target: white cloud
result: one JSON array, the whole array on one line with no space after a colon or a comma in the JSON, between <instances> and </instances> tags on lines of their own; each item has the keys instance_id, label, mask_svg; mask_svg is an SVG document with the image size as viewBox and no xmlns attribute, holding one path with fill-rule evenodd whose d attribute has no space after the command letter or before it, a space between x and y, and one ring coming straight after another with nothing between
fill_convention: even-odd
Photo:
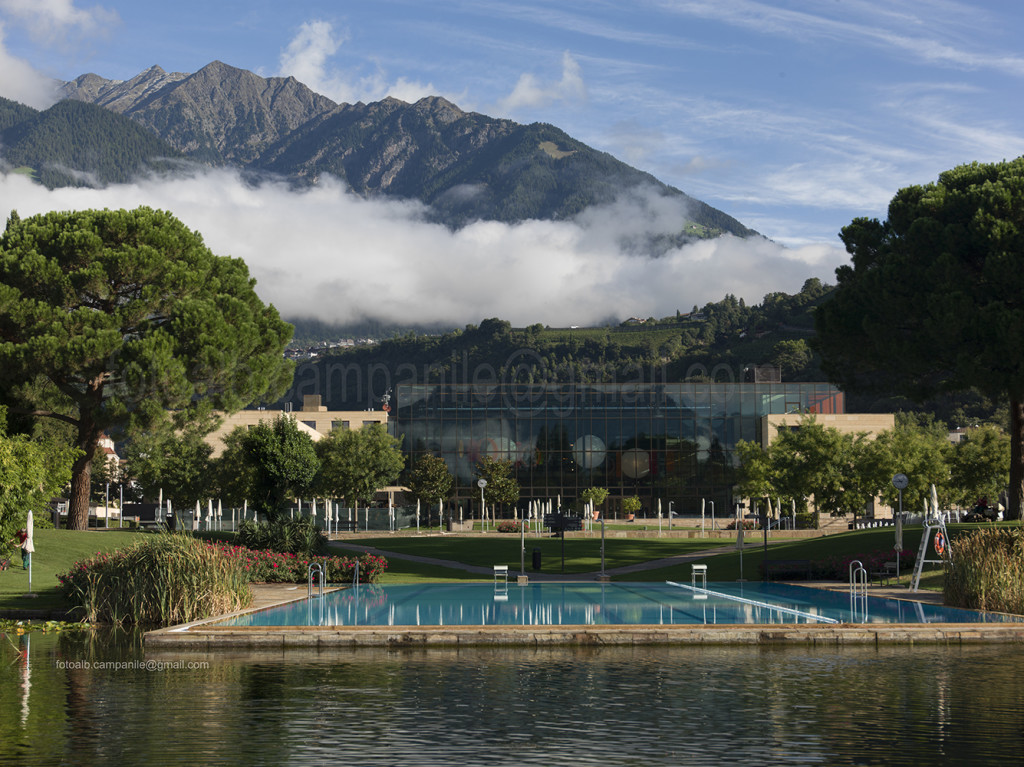
<instances>
[{"instance_id":1,"label":"white cloud","mask_svg":"<svg viewBox=\"0 0 1024 767\"><path fill-rule=\"evenodd\" d=\"M0 13L26 30L33 39L53 47L57 47L66 42L68 37L87 37L99 35L108 27L119 19L116 12L97 6L87 9L78 8L72 0L0 0Z\"/></svg>"},{"instance_id":2,"label":"white cloud","mask_svg":"<svg viewBox=\"0 0 1024 767\"><path fill-rule=\"evenodd\" d=\"M77 41L92 41L103 36L119 19L116 13L98 6L86 10L77 7L72 0L0 0L0 95L41 110L56 102L56 82L24 60L10 54L5 45L7 35L21 29L34 41L53 52L72 47Z\"/></svg>"},{"instance_id":3,"label":"white cloud","mask_svg":"<svg viewBox=\"0 0 1024 767\"><path fill-rule=\"evenodd\" d=\"M368 316L405 323L441 323L457 326L495 316L523 325L538 322L555 325L600 323L610 316L663 316L732 294L757 303L770 291L797 292L807 278L815 276L831 282L834 268L848 259L840 249L817 245L791 250L766 240L725 237L676 249L657 259L624 251L617 245L620 236L672 230L682 212L676 200L636 194L586 214L574 222L529 221L514 225L481 221L456 232L425 221L421 204L388 200L363 200L332 180L298 193L281 184L246 185L234 172L219 170L173 180L152 180L100 190L74 189L46 190L17 175L0 176L0 216L16 208L22 217L53 210L150 206L171 211L191 228L200 231L214 253L244 258L257 282L257 292L286 316L313 316L340 323Z\"/></svg>"},{"instance_id":4,"label":"white cloud","mask_svg":"<svg viewBox=\"0 0 1024 767\"><path fill-rule=\"evenodd\" d=\"M558 82L542 83L533 74L527 73L522 75L510 95L501 101L500 108L503 113L511 113L519 109L545 107L557 101L584 101L588 95L579 64L568 52L564 52L562 59L562 76Z\"/></svg>"},{"instance_id":5,"label":"white cloud","mask_svg":"<svg viewBox=\"0 0 1024 767\"><path fill-rule=\"evenodd\" d=\"M0 22L0 96L40 109L49 108L56 100L56 82L39 72L26 62L13 56L6 51L4 44L4 26Z\"/></svg>"},{"instance_id":6,"label":"white cloud","mask_svg":"<svg viewBox=\"0 0 1024 767\"><path fill-rule=\"evenodd\" d=\"M336 33L332 23L320 20L305 22L280 56L280 75L292 76L313 90L339 103L371 102L380 100L389 95L404 101L413 102L425 96L436 95L433 85L420 83L401 77L393 83L389 83L385 72L378 67L368 74L360 74L353 71L345 71L331 66L331 59L336 55L348 38L347 33Z\"/></svg>"}]
</instances>

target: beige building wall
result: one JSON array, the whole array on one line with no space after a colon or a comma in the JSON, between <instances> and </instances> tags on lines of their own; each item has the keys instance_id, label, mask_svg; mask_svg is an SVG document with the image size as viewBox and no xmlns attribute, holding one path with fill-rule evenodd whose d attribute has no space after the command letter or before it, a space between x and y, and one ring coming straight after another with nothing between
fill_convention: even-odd
<instances>
[{"instance_id":1,"label":"beige building wall","mask_svg":"<svg viewBox=\"0 0 1024 767\"><path fill-rule=\"evenodd\" d=\"M814 414L815 422L827 428L834 428L843 433L866 432L870 439L884 431L895 428L895 414ZM798 427L807 414L797 413L765 415L761 420L762 447L766 448L775 439L781 427Z\"/></svg>"},{"instance_id":2,"label":"beige building wall","mask_svg":"<svg viewBox=\"0 0 1024 767\"><path fill-rule=\"evenodd\" d=\"M865 432L871 440L883 432L895 428L895 414L814 414L815 422L827 428L834 428L843 433L852 433ZM766 448L776 437L782 428L799 426L807 414L799 413L764 415L761 420L762 448ZM872 503L874 518L888 518L893 516L893 509L883 504L877 496ZM827 513L823 513L822 524L827 523ZM807 510L813 510L813 503L808 501ZM750 509L750 499L746 499Z\"/></svg>"},{"instance_id":3,"label":"beige building wall","mask_svg":"<svg viewBox=\"0 0 1024 767\"><path fill-rule=\"evenodd\" d=\"M227 416L222 416L223 420L219 428L207 435L205 441L213 447L213 458L223 454L225 437L239 426L247 429L258 424L272 421L282 416L294 419L300 431L308 434L314 441L318 441L336 428L347 429L359 429L366 423L374 422L388 425L388 413L384 411L330 411L320 405L320 396L305 396L302 410L243 410Z\"/></svg>"}]
</instances>

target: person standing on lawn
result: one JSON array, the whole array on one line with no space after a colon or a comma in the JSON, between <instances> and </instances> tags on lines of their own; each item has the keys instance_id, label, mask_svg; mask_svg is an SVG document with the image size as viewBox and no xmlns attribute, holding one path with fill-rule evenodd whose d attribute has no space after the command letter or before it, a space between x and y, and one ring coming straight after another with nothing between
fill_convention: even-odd
<instances>
[{"instance_id":1,"label":"person standing on lawn","mask_svg":"<svg viewBox=\"0 0 1024 767\"><path fill-rule=\"evenodd\" d=\"M23 528L18 530L15 536L9 543L15 543L20 547L23 569L28 569L31 561L31 555L34 549L31 538L28 534L27 529Z\"/></svg>"}]
</instances>

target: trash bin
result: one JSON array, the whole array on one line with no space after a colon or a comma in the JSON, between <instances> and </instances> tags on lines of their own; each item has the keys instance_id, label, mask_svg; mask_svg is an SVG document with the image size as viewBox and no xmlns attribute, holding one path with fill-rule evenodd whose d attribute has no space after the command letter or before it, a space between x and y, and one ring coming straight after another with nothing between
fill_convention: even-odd
<instances>
[{"instance_id":1,"label":"trash bin","mask_svg":"<svg viewBox=\"0 0 1024 767\"><path fill-rule=\"evenodd\" d=\"M532 567L534 571L541 571L541 548L534 548L532 551Z\"/></svg>"}]
</instances>

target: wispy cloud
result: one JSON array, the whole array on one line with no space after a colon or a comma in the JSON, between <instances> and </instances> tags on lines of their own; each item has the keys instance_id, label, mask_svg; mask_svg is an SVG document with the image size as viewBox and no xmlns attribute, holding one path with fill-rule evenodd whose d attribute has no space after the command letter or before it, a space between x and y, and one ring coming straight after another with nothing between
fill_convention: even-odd
<instances>
[{"instance_id":1,"label":"wispy cloud","mask_svg":"<svg viewBox=\"0 0 1024 767\"><path fill-rule=\"evenodd\" d=\"M10 53L5 43L8 35L23 33L47 50L61 50L83 45L93 45L97 40L105 38L119 20L117 13L98 6L87 9L78 8L72 0L0 0L0 95L42 110L56 102L56 82L26 61Z\"/></svg>"},{"instance_id":2,"label":"wispy cloud","mask_svg":"<svg viewBox=\"0 0 1024 767\"><path fill-rule=\"evenodd\" d=\"M437 94L432 83L422 83L402 77L390 82L383 68L376 67L367 74L341 69L332 64L332 59L349 38L347 32L336 32L333 24L322 19L303 23L280 56L280 75L292 76L315 91L339 103L371 102L390 96L406 101L413 102L425 96Z\"/></svg>"},{"instance_id":3,"label":"wispy cloud","mask_svg":"<svg viewBox=\"0 0 1024 767\"><path fill-rule=\"evenodd\" d=\"M814 12L793 10L750 0L659 0L654 4L671 13L717 21L759 33L806 40L810 38L829 41L865 43L895 52L901 52L926 63L973 69L988 69L1019 77L1024 75L1024 58L1014 52L1002 53L960 47L954 43L959 26L967 15L966 6L950 3L942 4L928 3L920 6L917 13L890 3L859 2L825 5L818 3L812 4ZM936 22L939 9L945 10L949 19L948 27ZM825 14L825 8L841 13L843 18L832 18ZM908 30L921 30L922 34L910 34ZM864 21L848 20L859 15ZM880 26L888 20L890 27Z\"/></svg>"},{"instance_id":4,"label":"wispy cloud","mask_svg":"<svg viewBox=\"0 0 1024 767\"><path fill-rule=\"evenodd\" d=\"M524 73L517 82L512 92L500 102L499 108L503 113L513 114L519 109L545 107L557 101L586 101L587 91L579 65L569 52L564 52L562 58L562 71L560 80L544 82L531 73Z\"/></svg>"},{"instance_id":5,"label":"wispy cloud","mask_svg":"<svg viewBox=\"0 0 1024 767\"><path fill-rule=\"evenodd\" d=\"M67 44L70 38L102 36L107 28L119 21L117 13L97 5L87 9L77 7L73 0L0 0L0 13L11 22L26 30L33 39L54 47Z\"/></svg>"},{"instance_id":6,"label":"wispy cloud","mask_svg":"<svg viewBox=\"0 0 1024 767\"><path fill-rule=\"evenodd\" d=\"M52 105L56 100L56 82L36 70L27 62L11 55L4 46L5 26L0 22L0 96L40 109L44 109Z\"/></svg>"}]
</instances>

